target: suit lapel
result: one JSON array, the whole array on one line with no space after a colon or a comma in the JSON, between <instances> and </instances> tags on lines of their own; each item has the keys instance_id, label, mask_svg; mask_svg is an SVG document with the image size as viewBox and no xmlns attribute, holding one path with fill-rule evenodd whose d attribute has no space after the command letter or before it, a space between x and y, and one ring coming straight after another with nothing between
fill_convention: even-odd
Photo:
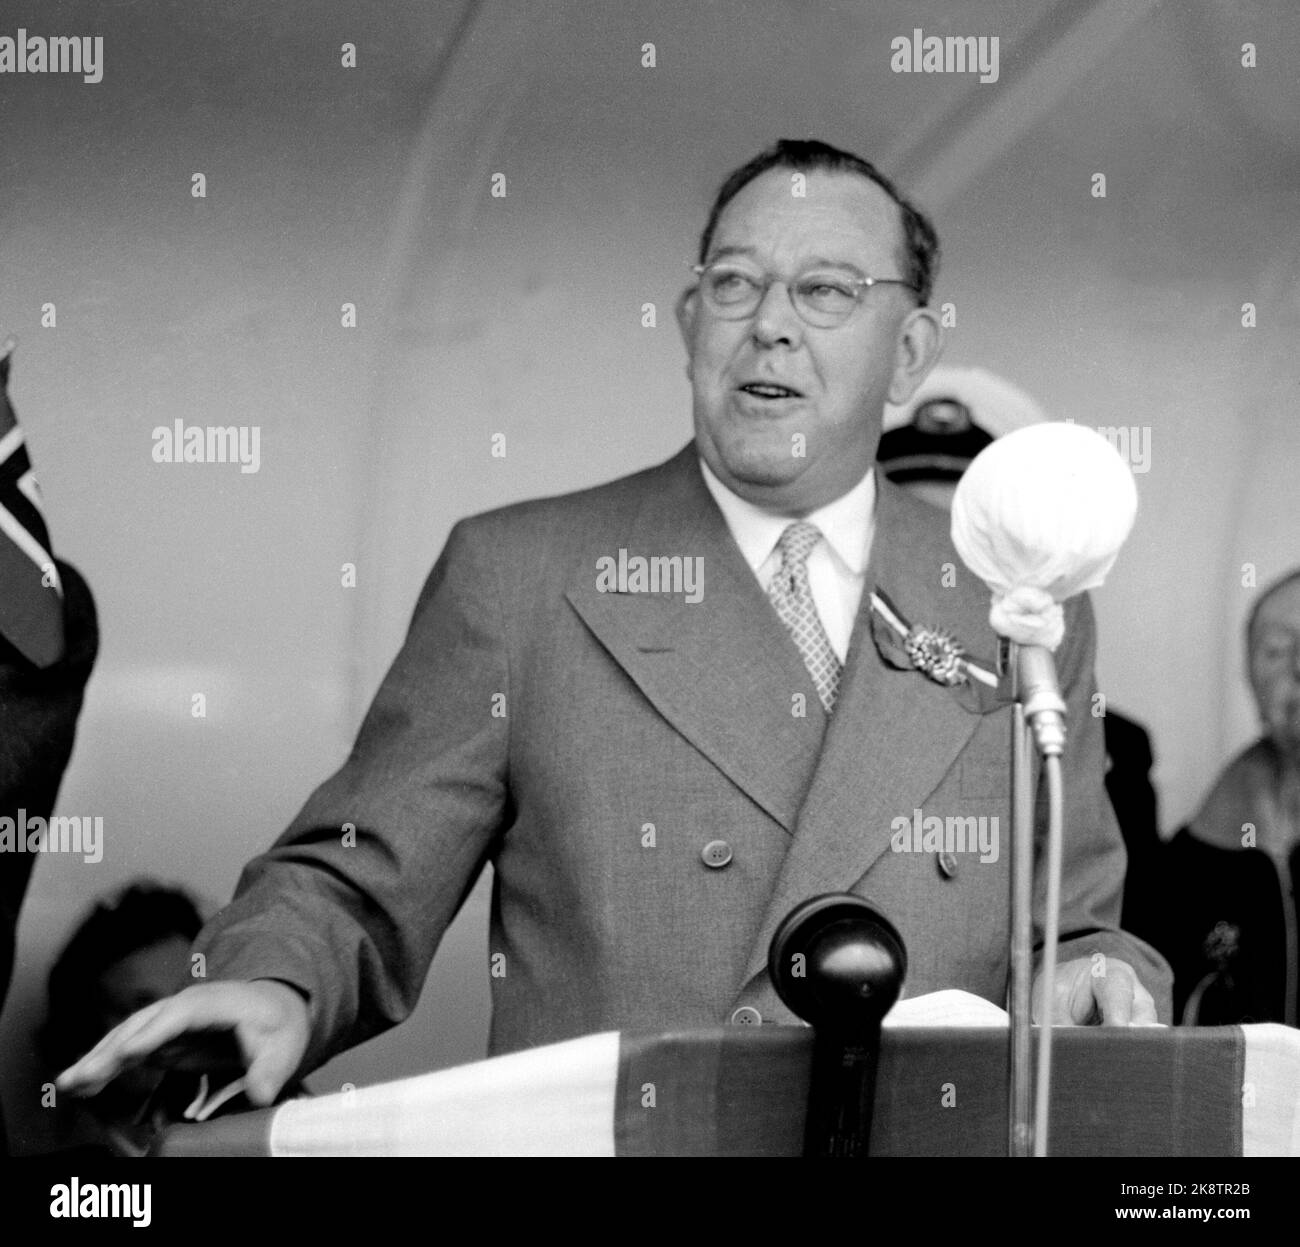
<instances>
[{"instance_id":1,"label":"suit lapel","mask_svg":"<svg viewBox=\"0 0 1300 1247\"><path fill-rule=\"evenodd\" d=\"M829 725L822 754L798 820L796 834L751 951L745 982L766 968L768 945L777 925L796 904L821 893L849 891L889 847L892 819L911 813L942 781L978 725L979 715L963 708L952 692L915 671L885 663L872 638L870 597L873 587L883 589L910 622L945 628L969 644L988 634L986 598L969 587L973 578L961 567L946 535L946 523L877 473L878 502L872 552L840 693Z\"/></svg>"},{"instance_id":2,"label":"suit lapel","mask_svg":"<svg viewBox=\"0 0 1300 1247\"><path fill-rule=\"evenodd\" d=\"M566 596L592 633L667 721L788 831L793 831L821 750L827 720L798 652L745 562L703 480L692 445L648 477L639 504L624 524L612 526L604 554L702 558L702 600L692 604L680 593L617 593L598 590L594 565L588 559L571 573ZM806 717L793 716L791 693L805 693Z\"/></svg>"}]
</instances>

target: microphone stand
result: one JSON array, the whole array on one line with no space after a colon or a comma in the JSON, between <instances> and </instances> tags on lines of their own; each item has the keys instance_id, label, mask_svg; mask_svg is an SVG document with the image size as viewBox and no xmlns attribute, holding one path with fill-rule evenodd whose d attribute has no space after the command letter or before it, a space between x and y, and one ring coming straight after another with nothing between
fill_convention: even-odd
<instances>
[{"instance_id":1,"label":"microphone stand","mask_svg":"<svg viewBox=\"0 0 1300 1247\"><path fill-rule=\"evenodd\" d=\"M1030 732L1022 702L1018 698L1013 707L1011 756L1012 826L1010 901L1011 924L1010 941L1010 963L1011 967L1008 1129L1008 1156L1018 1157L1033 1155L1032 1095L1032 1016L1031 1012L1032 966L1033 798Z\"/></svg>"},{"instance_id":2,"label":"microphone stand","mask_svg":"<svg viewBox=\"0 0 1300 1247\"><path fill-rule=\"evenodd\" d=\"M1011 645L1009 655L1014 681L1011 763L1013 834L1012 838L1010 959L1011 965L1008 1132L1008 1153L1013 1156L1046 1156L1050 1094L1052 979L1055 968L1060 885L1062 825L1061 758L1065 744L1065 705L1056 686L1055 670L1050 653L1040 646ZM1034 860L1034 757L1042 754L1047 770L1050 811L1047 850L1047 882L1043 971L1045 978L1045 1019L1039 1037L1037 1096L1031 1098L1032 1031L1032 903Z\"/></svg>"}]
</instances>

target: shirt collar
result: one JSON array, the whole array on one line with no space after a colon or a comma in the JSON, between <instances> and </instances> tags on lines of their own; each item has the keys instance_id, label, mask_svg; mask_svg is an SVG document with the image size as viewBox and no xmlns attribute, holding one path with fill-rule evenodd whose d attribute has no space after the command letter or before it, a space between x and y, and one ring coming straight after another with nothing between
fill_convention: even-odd
<instances>
[{"instance_id":1,"label":"shirt collar","mask_svg":"<svg viewBox=\"0 0 1300 1247\"><path fill-rule=\"evenodd\" d=\"M875 481L873 468L849 491L803 518L819 528L838 562L853 575L862 576L867 568L874 528ZM765 511L739 496L722 483L701 457L699 461L704 479L747 563L756 572L772 553L782 532L800 517L778 515Z\"/></svg>"}]
</instances>

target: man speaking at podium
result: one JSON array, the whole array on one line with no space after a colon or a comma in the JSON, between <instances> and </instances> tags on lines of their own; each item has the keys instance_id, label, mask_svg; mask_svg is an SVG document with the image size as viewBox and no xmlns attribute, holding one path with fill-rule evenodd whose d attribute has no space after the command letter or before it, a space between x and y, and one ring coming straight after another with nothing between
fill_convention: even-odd
<instances>
[{"instance_id":1,"label":"man speaking at podium","mask_svg":"<svg viewBox=\"0 0 1300 1247\"><path fill-rule=\"evenodd\" d=\"M406 641L377 694L346 764L317 790L278 843L246 868L234 900L198 937L208 979L132 1017L65 1075L61 1085L87 1090L187 1030L234 1029L247 1063L250 1099L266 1104L289 1078L409 1015L440 939L485 862L495 863L490 942L494 1054L598 1031L792 1023L765 973L773 929L796 904L818 893L854 891L879 907L899 929L909 954L907 995L958 987L1003 1005L1008 987L1009 705L960 695L899 655L872 602L954 637L973 655L996 655L987 589L959 564L943 513L905 495L873 470L885 402L904 403L940 354L941 326L928 304L939 250L932 226L871 164L819 142L781 142L728 177L700 241L696 283L678 303L693 393L694 441L664 464L586 492L507 507L457 523L419 598ZM1169 971L1157 953L1117 928L1126 858L1102 782L1102 721L1091 716L1095 625L1086 597L1066 605L1066 638L1055 656L1069 709L1060 961L1054 983L1037 987L1055 1022L1122 1024L1169 1019ZM898 833L936 821L981 829L978 846Z\"/></svg>"}]
</instances>

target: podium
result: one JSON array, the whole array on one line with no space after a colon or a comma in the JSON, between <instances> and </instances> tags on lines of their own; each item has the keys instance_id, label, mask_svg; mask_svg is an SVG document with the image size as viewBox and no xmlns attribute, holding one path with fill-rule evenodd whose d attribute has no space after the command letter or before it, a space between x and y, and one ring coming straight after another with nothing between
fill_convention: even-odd
<instances>
[{"instance_id":1,"label":"podium","mask_svg":"<svg viewBox=\"0 0 1300 1247\"><path fill-rule=\"evenodd\" d=\"M154 1152L166 1156L227 1155L302 1156L422 1155L801 1156L815 1035L808 1027L762 1026L643 1035L607 1032L380 1085L288 1102L270 1109L169 1128ZM1056 1028L1053 1038L1055 1070L1051 1118L1052 1155L1149 1157L1300 1155L1300 1031L1277 1024L1210 1028ZM994 1156L1007 1154L1007 1032L1005 1027L888 1027L882 1032L870 1140L872 1156Z\"/></svg>"}]
</instances>

